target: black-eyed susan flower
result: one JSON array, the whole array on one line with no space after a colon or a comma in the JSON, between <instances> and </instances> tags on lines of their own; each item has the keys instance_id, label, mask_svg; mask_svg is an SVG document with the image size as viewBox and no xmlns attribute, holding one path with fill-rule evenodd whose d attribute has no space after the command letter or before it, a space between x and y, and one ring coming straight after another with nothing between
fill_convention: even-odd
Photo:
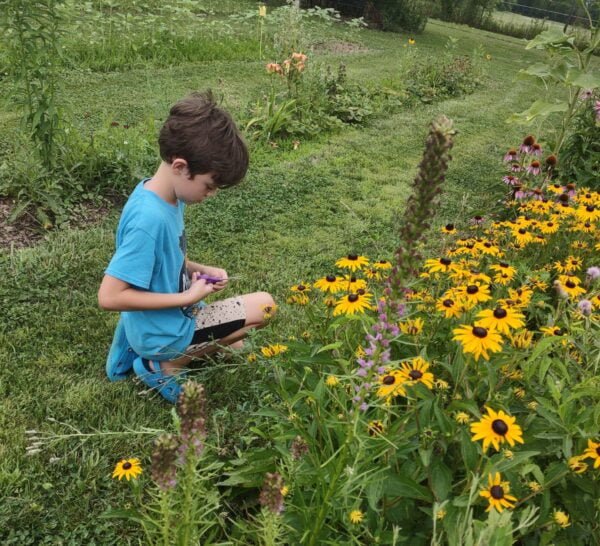
<instances>
[{"instance_id":1,"label":"black-eyed susan flower","mask_svg":"<svg viewBox=\"0 0 600 546\"><path fill-rule=\"evenodd\" d=\"M449 273L457 270L458 266L451 258L445 257L439 258L426 260L424 267L427 268L429 273Z\"/></svg>"},{"instance_id":2,"label":"black-eyed susan flower","mask_svg":"<svg viewBox=\"0 0 600 546\"><path fill-rule=\"evenodd\" d=\"M369 422L367 426L367 430L370 436L377 436L383 433L385 429L385 427L382 421L380 420L373 420Z\"/></svg>"},{"instance_id":3,"label":"black-eyed susan flower","mask_svg":"<svg viewBox=\"0 0 600 546\"><path fill-rule=\"evenodd\" d=\"M392 263L388 260L379 260L375 262L374 261L372 265L375 269L384 270L388 270L392 268Z\"/></svg>"},{"instance_id":4,"label":"black-eyed susan flower","mask_svg":"<svg viewBox=\"0 0 600 546\"><path fill-rule=\"evenodd\" d=\"M471 353L477 362L482 355L485 360L489 360L489 356L488 352L500 352L502 348L502 338L500 334L494 330L489 330L476 323L473 325L462 325L452 331L454 335L453 340L461 342L464 354Z\"/></svg>"},{"instance_id":5,"label":"black-eyed susan flower","mask_svg":"<svg viewBox=\"0 0 600 546\"><path fill-rule=\"evenodd\" d=\"M574 473L578 474L582 474L588 469L588 465L584 462L585 458L582 454L578 456L574 456L569 458L568 463L569 467Z\"/></svg>"},{"instance_id":6,"label":"black-eyed susan flower","mask_svg":"<svg viewBox=\"0 0 600 546\"><path fill-rule=\"evenodd\" d=\"M524 327L525 323L524 319L525 319L524 315L513 309L498 306L493 310L489 309L483 310L477 314L478 324L488 329L494 329L502 334L509 334L510 330Z\"/></svg>"},{"instance_id":7,"label":"black-eyed susan flower","mask_svg":"<svg viewBox=\"0 0 600 546\"><path fill-rule=\"evenodd\" d=\"M127 458L119 461L116 465L112 474L112 478L118 478L120 481L124 476L128 482L132 478L136 479L142 472L142 467L139 458Z\"/></svg>"},{"instance_id":8,"label":"black-eyed susan flower","mask_svg":"<svg viewBox=\"0 0 600 546\"><path fill-rule=\"evenodd\" d=\"M568 527L571 525L569 515L563 511L555 509L553 513L553 518L556 524L563 529Z\"/></svg>"},{"instance_id":9,"label":"black-eyed susan flower","mask_svg":"<svg viewBox=\"0 0 600 546\"><path fill-rule=\"evenodd\" d=\"M341 268L350 270L355 271L369 265L369 261L367 257L359 255L353 254L349 254L349 255L336 261L335 265Z\"/></svg>"},{"instance_id":10,"label":"black-eyed susan flower","mask_svg":"<svg viewBox=\"0 0 600 546\"><path fill-rule=\"evenodd\" d=\"M569 297L573 298L577 298L581 295L586 293L586 290L580 286L581 280L577 277L573 275L561 275L558 280L560 287Z\"/></svg>"},{"instance_id":11,"label":"black-eyed susan flower","mask_svg":"<svg viewBox=\"0 0 600 546\"><path fill-rule=\"evenodd\" d=\"M382 279L383 277L381 270L379 270L373 267L369 267L364 270L364 273L367 278L371 280L375 280L378 281Z\"/></svg>"},{"instance_id":12,"label":"black-eyed susan flower","mask_svg":"<svg viewBox=\"0 0 600 546\"><path fill-rule=\"evenodd\" d=\"M364 313L365 311L374 309L374 307L371 303L372 294L364 292L365 293L352 293L348 294L337 301L333 314L335 317L342 314L351 315L358 313Z\"/></svg>"},{"instance_id":13,"label":"black-eyed susan flower","mask_svg":"<svg viewBox=\"0 0 600 546\"><path fill-rule=\"evenodd\" d=\"M523 444L521 427L515 423L517 419L507 414L502 410L497 412L486 406L487 415L484 415L479 422L471 424L470 429L473 434L472 441L483 440L483 450L485 453L491 444L498 452L500 449L500 445L507 441L513 448L516 442Z\"/></svg>"},{"instance_id":14,"label":"black-eyed susan flower","mask_svg":"<svg viewBox=\"0 0 600 546\"><path fill-rule=\"evenodd\" d=\"M576 209L576 215L579 220L583 222L597 222L600 218L600 207L591 204L581 206Z\"/></svg>"},{"instance_id":15,"label":"black-eyed susan flower","mask_svg":"<svg viewBox=\"0 0 600 546\"><path fill-rule=\"evenodd\" d=\"M442 227L440 231L444 234L448 235L455 234L457 231L455 224L449 223Z\"/></svg>"},{"instance_id":16,"label":"black-eyed susan flower","mask_svg":"<svg viewBox=\"0 0 600 546\"><path fill-rule=\"evenodd\" d=\"M335 275L328 275L322 278L321 278L314 282L314 287L323 292L326 292L334 294L344 290L346 286L343 278Z\"/></svg>"},{"instance_id":17,"label":"black-eyed susan flower","mask_svg":"<svg viewBox=\"0 0 600 546\"><path fill-rule=\"evenodd\" d=\"M443 297L438 299L436 303L436 309L444 314L445 318L451 318L460 316L462 312L462 306L454 299L447 297Z\"/></svg>"},{"instance_id":18,"label":"black-eyed susan flower","mask_svg":"<svg viewBox=\"0 0 600 546\"><path fill-rule=\"evenodd\" d=\"M490 289L488 285L477 282L459 287L458 291L461 301L466 308L471 308L480 303L488 301L493 298L490 294Z\"/></svg>"},{"instance_id":19,"label":"black-eyed susan flower","mask_svg":"<svg viewBox=\"0 0 600 546\"><path fill-rule=\"evenodd\" d=\"M527 245L533 241L533 234L525 228L523 227L512 231L512 235L516 242L522 247Z\"/></svg>"},{"instance_id":20,"label":"black-eyed susan flower","mask_svg":"<svg viewBox=\"0 0 600 546\"><path fill-rule=\"evenodd\" d=\"M586 449L581 457L593 459L594 463L594 469L600 468L600 442L595 442L590 439L588 441L588 445L587 449Z\"/></svg>"},{"instance_id":21,"label":"black-eyed susan flower","mask_svg":"<svg viewBox=\"0 0 600 546\"><path fill-rule=\"evenodd\" d=\"M500 262L497 264L490 265L490 269L496 273L505 274L511 279L515 277L517 271L515 267L506 262Z\"/></svg>"},{"instance_id":22,"label":"black-eyed susan flower","mask_svg":"<svg viewBox=\"0 0 600 546\"><path fill-rule=\"evenodd\" d=\"M417 357L410 361L402 363L400 371L405 375L405 381L406 385L412 385L418 383L422 383L429 389L433 388L434 375L428 371L430 364L421 357Z\"/></svg>"},{"instance_id":23,"label":"black-eyed susan flower","mask_svg":"<svg viewBox=\"0 0 600 546\"><path fill-rule=\"evenodd\" d=\"M288 347L282 344L274 344L270 345L261 347L261 352L265 358L271 358L287 351Z\"/></svg>"},{"instance_id":24,"label":"black-eyed susan flower","mask_svg":"<svg viewBox=\"0 0 600 546\"><path fill-rule=\"evenodd\" d=\"M422 318L419 317L415 319L410 319L399 323L398 326L402 332L408 335L416 336L421 334L424 326L424 322Z\"/></svg>"},{"instance_id":25,"label":"black-eyed susan flower","mask_svg":"<svg viewBox=\"0 0 600 546\"><path fill-rule=\"evenodd\" d=\"M404 385L406 378L405 374L400 370L389 370L379 377L379 386L377 392L377 396L384 398L388 401L393 397L400 395L401 396L406 396Z\"/></svg>"},{"instance_id":26,"label":"black-eyed susan flower","mask_svg":"<svg viewBox=\"0 0 600 546\"><path fill-rule=\"evenodd\" d=\"M542 487L539 482L535 481L528 481L526 485L533 493L537 493L541 491Z\"/></svg>"},{"instance_id":27,"label":"black-eyed susan flower","mask_svg":"<svg viewBox=\"0 0 600 546\"><path fill-rule=\"evenodd\" d=\"M552 219L539 223L539 229L542 233L546 235L550 235L555 233L559 230L560 224L558 219Z\"/></svg>"},{"instance_id":28,"label":"black-eyed susan flower","mask_svg":"<svg viewBox=\"0 0 600 546\"><path fill-rule=\"evenodd\" d=\"M289 304L293 304L303 306L308 304L310 300L307 293L301 292L297 292L288 297L285 301Z\"/></svg>"},{"instance_id":29,"label":"black-eyed susan flower","mask_svg":"<svg viewBox=\"0 0 600 546\"><path fill-rule=\"evenodd\" d=\"M257 358L257 355L254 353L249 353L246 359L248 363L252 363L256 362Z\"/></svg>"},{"instance_id":30,"label":"black-eyed susan flower","mask_svg":"<svg viewBox=\"0 0 600 546\"><path fill-rule=\"evenodd\" d=\"M353 275L345 275L343 282L344 290L350 293L357 293L361 290L366 290L367 286L367 282L363 279L358 278Z\"/></svg>"},{"instance_id":31,"label":"black-eyed susan flower","mask_svg":"<svg viewBox=\"0 0 600 546\"><path fill-rule=\"evenodd\" d=\"M495 475L489 474L488 479L488 487L480 492L480 496L488 499L489 505L485 512L489 512L493 508L500 513L506 508L514 508L514 503L517 501L516 497L509 494L510 488L508 483L501 480L501 475L497 472Z\"/></svg>"},{"instance_id":32,"label":"black-eyed susan flower","mask_svg":"<svg viewBox=\"0 0 600 546\"><path fill-rule=\"evenodd\" d=\"M362 511L358 510L352 510L349 515L349 519L352 524L358 524L362 522L364 518L364 515Z\"/></svg>"},{"instance_id":33,"label":"black-eyed susan flower","mask_svg":"<svg viewBox=\"0 0 600 546\"><path fill-rule=\"evenodd\" d=\"M293 292L302 293L309 292L311 288L310 284L302 282L295 285L294 285L289 289Z\"/></svg>"},{"instance_id":34,"label":"black-eyed susan flower","mask_svg":"<svg viewBox=\"0 0 600 546\"><path fill-rule=\"evenodd\" d=\"M584 241L578 240L571 242L571 247L576 250L583 250L588 248L588 243Z\"/></svg>"}]
</instances>

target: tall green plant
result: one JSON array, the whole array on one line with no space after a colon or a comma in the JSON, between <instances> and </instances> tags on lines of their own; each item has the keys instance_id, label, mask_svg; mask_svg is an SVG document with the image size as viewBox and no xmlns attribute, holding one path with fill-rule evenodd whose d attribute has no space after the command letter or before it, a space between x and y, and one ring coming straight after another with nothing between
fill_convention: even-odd
<instances>
[{"instance_id":1,"label":"tall green plant","mask_svg":"<svg viewBox=\"0 0 600 546\"><path fill-rule=\"evenodd\" d=\"M16 99L23 111L23 125L36 148L42 165L49 169L55 164L58 145L61 137L61 122L60 111L56 100L59 81L58 64L61 54L61 36L66 17L66 6L62 0L0 0L0 37L7 51L9 74L17 90Z\"/></svg>"},{"instance_id":2,"label":"tall green plant","mask_svg":"<svg viewBox=\"0 0 600 546\"><path fill-rule=\"evenodd\" d=\"M573 120L584 106L580 98L583 90L592 91L600 87L600 74L592 66L593 52L600 47L600 28L596 27L584 0L578 0L587 15L590 29L590 41L583 47L578 47L575 42L576 36L572 32L566 33L554 27L543 32L530 41L525 48L545 50L546 58L544 62L535 63L519 72L526 77L532 77L541 80L547 88L557 88L562 90L563 99L552 102L541 99L537 100L526 110L510 117L508 121L529 125L536 121L543 121L553 113L562 113L552 144L553 153L558 154L572 127Z\"/></svg>"}]
</instances>

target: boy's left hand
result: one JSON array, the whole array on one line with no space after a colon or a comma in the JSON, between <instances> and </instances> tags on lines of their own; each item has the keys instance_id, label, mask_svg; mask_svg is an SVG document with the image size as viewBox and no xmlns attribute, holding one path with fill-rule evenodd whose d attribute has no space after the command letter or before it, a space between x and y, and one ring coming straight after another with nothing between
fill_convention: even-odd
<instances>
[{"instance_id":1,"label":"boy's left hand","mask_svg":"<svg viewBox=\"0 0 600 546\"><path fill-rule=\"evenodd\" d=\"M227 286L228 280L228 276L227 272L223 269L215 267L203 265L200 270L200 273L216 278L222 279L222 280L214 284L214 292L221 290Z\"/></svg>"}]
</instances>

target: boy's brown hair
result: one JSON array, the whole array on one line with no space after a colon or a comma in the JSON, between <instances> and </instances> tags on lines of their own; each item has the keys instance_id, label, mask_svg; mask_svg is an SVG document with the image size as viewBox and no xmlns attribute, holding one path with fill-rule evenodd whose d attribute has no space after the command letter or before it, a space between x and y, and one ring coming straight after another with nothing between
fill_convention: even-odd
<instances>
[{"instance_id":1,"label":"boy's brown hair","mask_svg":"<svg viewBox=\"0 0 600 546\"><path fill-rule=\"evenodd\" d=\"M209 90L202 93L194 93L176 103L171 109L168 117L161 129L158 140L161 158L169 164L176 158L186 159L188 165L190 176L212 173L214 182L220 187L234 186L243 179L248 169L249 157L246 145L231 116L225 111L216 105L212 92Z\"/></svg>"}]
</instances>

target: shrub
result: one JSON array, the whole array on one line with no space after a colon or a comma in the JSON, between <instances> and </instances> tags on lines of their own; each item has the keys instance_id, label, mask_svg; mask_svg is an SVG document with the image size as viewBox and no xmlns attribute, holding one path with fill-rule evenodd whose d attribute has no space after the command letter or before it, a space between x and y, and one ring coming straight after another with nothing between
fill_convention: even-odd
<instances>
[{"instance_id":1,"label":"shrub","mask_svg":"<svg viewBox=\"0 0 600 546\"><path fill-rule=\"evenodd\" d=\"M583 95L583 106L573 119L571 133L567 138L559 154L560 164L560 174L563 179L572 181L584 186L596 189L600 188L600 180L599 176L600 170L600 120L599 107L600 92L595 94L589 93Z\"/></svg>"}]
</instances>

